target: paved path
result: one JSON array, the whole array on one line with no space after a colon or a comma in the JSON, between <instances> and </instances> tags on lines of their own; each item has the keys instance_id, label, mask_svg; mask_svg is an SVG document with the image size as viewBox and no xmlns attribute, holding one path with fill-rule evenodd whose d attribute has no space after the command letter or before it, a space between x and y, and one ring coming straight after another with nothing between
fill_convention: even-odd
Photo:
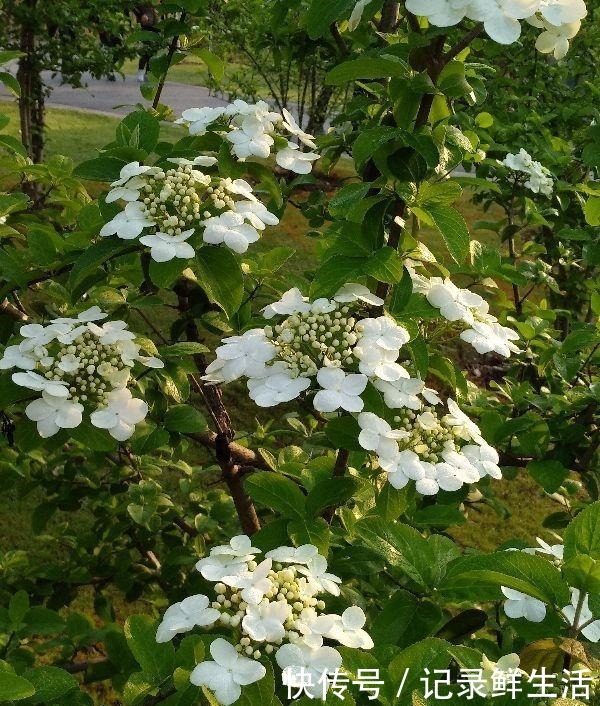
<instances>
[{"instance_id":1,"label":"paved path","mask_svg":"<svg viewBox=\"0 0 600 706\"><path fill-rule=\"evenodd\" d=\"M115 81L97 80L90 77L85 78L86 88L73 88L67 85L60 85L60 76L52 77L51 72L44 72L44 82L53 89L47 101L49 106L60 108L78 109L106 115L118 116L127 114L136 103L149 104L142 96L135 76L127 76L123 78L117 75ZM180 115L188 107L221 106L228 104L226 100L210 94L207 88L169 82L165 86L160 101L170 106L176 115ZM6 98L15 98L0 83L0 100Z\"/></svg>"}]
</instances>

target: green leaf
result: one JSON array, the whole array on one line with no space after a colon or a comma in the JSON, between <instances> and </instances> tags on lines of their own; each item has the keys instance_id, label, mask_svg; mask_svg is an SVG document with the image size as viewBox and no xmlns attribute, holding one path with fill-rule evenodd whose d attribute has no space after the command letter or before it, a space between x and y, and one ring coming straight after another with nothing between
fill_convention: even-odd
<instances>
[{"instance_id":1,"label":"green leaf","mask_svg":"<svg viewBox=\"0 0 600 706\"><path fill-rule=\"evenodd\" d=\"M361 451L363 450L358 441L358 437L360 433L360 428L356 419L348 414L329 420L325 428L325 433L330 442L338 449L346 449L350 451Z\"/></svg>"},{"instance_id":2,"label":"green leaf","mask_svg":"<svg viewBox=\"0 0 600 706\"><path fill-rule=\"evenodd\" d=\"M367 194L371 187L370 183L361 182L348 184L342 187L329 202L328 208L331 215L335 218L341 218L348 214L349 209L354 205L362 200Z\"/></svg>"},{"instance_id":3,"label":"green leaf","mask_svg":"<svg viewBox=\"0 0 600 706\"><path fill-rule=\"evenodd\" d=\"M401 684L402 690L396 703L405 703L414 690L422 691L422 684L421 679L424 675L427 667L432 675L437 670L446 669L451 660L448 650L450 644L437 638L428 638L406 648L390 662L388 669L390 680L389 688L392 696L395 696Z\"/></svg>"},{"instance_id":4,"label":"green leaf","mask_svg":"<svg viewBox=\"0 0 600 706\"><path fill-rule=\"evenodd\" d=\"M581 591L595 595L600 597L600 560L596 560L584 555L578 555L563 566L563 575L570 586L577 588Z\"/></svg>"},{"instance_id":5,"label":"green leaf","mask_svg":"<svg viewBox=\"0 0 600 706\"><path fill-rule=\"evenodd\" d=\"M238 260L232 252L226 247L204 247L197 252L196 258L198 282L209 298L224 310L230 319L241 306L244 290L242 270Z\"/></svg>"},{"instance_id":6,"label":"green leaf","mask_svg":"<svg viewBox=\"0 0 600 706\"><path fill-rule=\"evenodd\" d=\"M26 669L22 676L35 688L35 694L31 698L30 703L44 705L48 703L64 696L74 690L78 688L78 683L74 676L64 670L57 667L49 666ZM0 682L3 680L0 672Z\"/></svg>"},{"instance_id":7,"label":"green leaf","mask_svg":"<svg viewBox=\"0 0 600 706\"><path fill-rule=\"evenodd\" d=\"M161 358L179 358L190 355L192 356L209 352L210 350L208 347L200 343L192 342L182 342L171 345L159 347L159 354Z\"/></svg>"},{"instance_id":8,"label":"green leaf","mask_svg":"<svg viewBox=\"0 0 600 706\"><path fill-rule=\"evenodd\" d=\"M562 352L567 355L573 354L598 343L600 341L600 337L594 326L591 325L579 328L572 331L568 334L562 343L561 348Z\"/></svg>"},{"instance_id":9,"label":"green leaf","mask_svg":"<svg viewBox=\"0 0 600 706\"><path fill-rule=\"evenodd\" d=\"M355 0L329 0L324 4L322 0L312 0L310 7L306 16L306 29L311 39L316 39L329 32L329 28L332 23L344 14L349 12L355 6Z\"/></svg>"},{"instance_id":10,"label":"green leaf","mask_svg":"<svg viewBox=\"0 0 600 706\"><path fill-rule=\"evenodd\" d=\"M119 178L122 167L126 164L126 160L104 156L85 161L78 165L73 172L74 176L82 179L105 182L112 182Z\"/></svg>"},{"instance_id":11,"label":"green leaf","mask_svg":"<svg viewBox=\"0 0 600 706\"><path fill-rule=\"evenodd\" d=\"M189 433L197 433L207 429L208 427L206 420L198 410L189 405L178 405L168 409L164 418L164 425L167 430L184 434Z\"/></svg>"},{"instance_id":12,"label":"green leaf","mask_svg":"<svg viewBox=\"0 0 600 706\"><path fill-rule=\"evenodd\" d=\"M551 605L562 607L570 601L570 591L557 568L541 557L519 552L497 552L492 554L463 557L457 559L449 564L446 575L438 589L439 593L455 596L477 597L481 601L499 595L499 587L504 586L524 593Z\"/></svg>"},{"instance_id":13,"label":"green leaf","mask_svg":"<svg viewBox=\"0 0 600 706\"><path fill-rule=\"evenodd\" d=\"M58 613L42 606L33 606L24 617L25 627L20 634L35 635L49 635L58 633L64 630L65 623Z\"/></svg>"},{"instance_id":14,"label":"green leaf","mask_svg":"<svg viewBox=\"0 0 600 706\"><path fill-rule=\"evenodd\" d=\"M111 239L103 239L91 245L75 260L67 281L67 288L70 290L73 301L77 301L87 288L85 285L86 280L97 272L103 264L120 253L131 250L131 244L124 243L122 240L109 238Z\"/></svg>"},{"instance_id":15,"label":"green leaf","mask_svg":"<svg viewBox=\"0 0 600 706\"><path fill-rule=\"evenodd\" d=\"M436 227L441 234L448 250L453 259L459 264L465 261L469 253L469 246L470 238L468 228L461 214L454 208L445 204L439 203L429 203L426 210L432 219Z\"/></svg>"},{"instance_id":16,"label":"green leaf","mask_svg":"<svg viewBox=\"0 0 600 706\"><path fill-rule=\"evenodd\" d=\"M13 701L17 701L31 697L35 694L35 687L30 681L12 672L0 668L0 703L4 703Z\"/></svg>"},{"instance_id":17,"label":"green leaf","mask_svg":"<svg viewBox=\"0 0 600 706\"><path fill-rule=\"evenodd\" d=\"M377 646L387 644L405 647L434 634L443 622L443 615L441 609L431 602L422 600L412 594L400 589L394 593L390 599L383 604L382 610L377 612L370 633Z\"/></svg>"},{"instance_id":18,"label":"green leaf","mask_svg":"<svg viewBox=\"0 0 600 706\"><path fill-rule=\"evenodd\" d=\"M378 126L373 128L361 131L354 143L352 149L352 155L354 159L357 171L361 169L377 150L388 142L399 137L402 133L396 128L385 126Z\"/></svg>"},{"instance_id":19,"label":"green leaf","mask_svg":"<svg viewBox=\"0 0 600 706\"><path fill-rule=\"evenodd\" d=\"M332 296L345 283L351 281L364 271L364 267L367 260L361 257L350 257L343 255L336 255L325 261L318 269L316 273L310 289L310 294L312 298L326 297Z\"/></svg>"},{"instance_id":20,"label":"green leaf","mask_svg":"<svg viewBox=\"0 0 600 706\"><path fill-rule=\"evenodd\" d=\"M148 112L144 110L137 110L127 115L117 126L116 135L117 143L122 146L128 146L142 149L150 154L157 145L160 131L160 125L158 120Z\"/></svg>"},{"instance_id":21,"label":"green leaf","mask_svg":"<svg viewBox=\"0 0 600 706\"><path fill-rule=\"evenodd\" d=\"M306 499L306 511L307 515L317 515L326 508L331 507L337 507L346 503L354 494L358 487L358 481L354 478L350 476L345 476L326 479L317 483L309 493Z\"/></svg>"},{"instance_id":22,"label":"green leaf","mask_svg":"<svg viewBox=\"0 0 600 706\"><path fill-rule=\"evenodd\" d=\"M2 71L0 74L0 82L5 85L8 89L14 96L19 97L21 93L21 90L19 82L12 74L8 72Z\"/></svg>"},{"instance_id":23,"label":"green leaf","mask_svg":"<svg viewBox=\"0 0 600 706\"><path fill-rule=\"evenodd\" d=\"M29 597L26 591L20 590L12 596L9 602L8 612L8 616L12 625L16 627L20 625L29 609Z\"/></svg>"},{"instance_id":24,"label":"green leaf","mask_svg":"<svg viewBox=\"0 0 600 706\"><path fill-rule=\"evenodd\" d=\"M326 521L322 518L314 519L301 519L289 521L287 529L289 536L298 547L304 544L313 544L318 548L320 553L326 556L328 552L331 531Z\"/></svg>"},{"instance_id":25,"label":"green leaf","mask_svg":"<svg viewBox=\"0 0 600 706\"><path fill-rule=\"evenodd\" d=\"M401 281L404 269L403 259L397 251L388 246L385 246L377 251L367 260L365 268L366 273L380 281L390 284L396 284Z\"/></svg>"},{"instance_id":26,"label":"green leaf","mask_svg":"<svg viewBox=\"0 0 600 706\"><path fill-rule=\"evenodd\" d=\"M173 646L170 642L160 644L156 642L156 634L157 622L146 615L133 615L127 619L124 628L124 632L127 643L136 660L140 666L144 675L152 685L158 686L168 677L172 674L174 668L175 654Z\"/></svg>"},{"instance_id":27,"label":"green leaf","mask_svg":"<svg viewBox=\"0 0 600 706\"><path fill-rule=\"evenodd\" d=\"M558 490L569 473L568 469L561 463L555 460L543 460L539 461L530 461L527 465L527 471L542 488L548 493L553 493Z\"/></svg>"},{"instance_id":28,"label":"green leaf","mask_svg":"<svg viewBox=\"0 0 600 706\"><path fill-rule=\"evenodd\" d=\"M564 536L564 556L566 562L579 554L587 555L593 559L600 559L600 500L589 506L577 515L575 519L571 522L565 531Z\"/></svg>"},{"instance_id":29,"label":"green leaf","mask_svg":"<svg viewBox=\"0 0 600 706\"><path fill-rule=\"evenodd\" d=\"M361 79L375 79L393 77L405 77L409 75L410 69L406 63L399 59L391 57L364 57L344 62L338 65L326 74L325 79L325 84L339 86L349 82Z\"/></svg>"},{"instance_id":30,"label":"green leaf","mask_svg":"<svg viewBox=\"0 0 600 706\"><path fill-rule=\"evenodd\" d=\"M590 197L584 206L584 213L587 223L591 226L600 226L600 197Z\"/></svg>"},{"instance_id":31,"label":"green leaf","mask_svg":"<svg viewBox=\"0 0 600 706\"><path fill-rule=\"evenodd\" d=\"M297 485L289 479L276 473L266 472L258 472L249 476L245 483L247 491L252 499L265 505L278 512L283 516L292 519L302 519L305 515L305 497Z\"/></svg>"},{"instance_id":32,"label":"green leaf","mask_svg":"<svg viewBox=\"0 0 600 706\"><path fill-rule=\"evenodd\" d=\"M217 55L205 48L192 48L190 52L202 60L206 65L213 78L219 83L223 78L225 70L225 64Z\"/></svg>"},{"instance_id":33,"label":"green leaf","mask_svg":"<svg viewBox=\"0 0 600 706\"><path fill-rule=\"evenodd\" d=\"M410 300L413 290L412 279L407 269L404 268L400 282L394 285L388 309L393 316L402 312Z\"/></svg>"}]
</instances>

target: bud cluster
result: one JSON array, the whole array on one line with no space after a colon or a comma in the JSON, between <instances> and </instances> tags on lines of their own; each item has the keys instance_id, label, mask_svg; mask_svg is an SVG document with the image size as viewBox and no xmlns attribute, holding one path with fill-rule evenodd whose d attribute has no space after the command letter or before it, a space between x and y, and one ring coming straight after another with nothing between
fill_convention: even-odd
<instances>
[{"instance_id":1,"label":"bud cluster","mask_svg":"<svg viewBox=\"0 0 600 706\"><path fill-rule=\"evenodd\" d=\"M402 410L393 419L399 429L405 431L410 435L402 441L401 446L414 452L423 460L432 463L436 463L442 460L442 453L449 450L453 451L457 450L455 427L449 426L446 422L445 417L439 417L434 407L426 405L420 413L408 409Z\"/></svg>"}]
</instances>

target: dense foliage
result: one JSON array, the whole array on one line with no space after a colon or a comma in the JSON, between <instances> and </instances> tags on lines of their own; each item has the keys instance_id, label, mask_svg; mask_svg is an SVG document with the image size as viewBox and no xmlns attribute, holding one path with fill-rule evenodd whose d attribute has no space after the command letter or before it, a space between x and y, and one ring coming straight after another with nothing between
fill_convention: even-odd
<instances>
[{"instance_id":1,"label":"dense foliage","mask_svg":"<svg viewBox=\"0 0 600 706\"><path fill-rule=\"evenodd\" d=\"M159 46L144 93L154 106L130 111L100 153L35 163L15 140L0 134L4 190L0 197L0 488L31 503L30 530L48 553L10 549L0 555L0 703L165 705L306 703L313 698L362 704L507 703L600 704L600 435L599 144L594 85L585 79L598 28L588 27L582 0L429 0L269 2L270 29L260 46L256 16L247 18L249 50L259 58L293 38L293 57L272 59L302 83L304 60L326 107L308 127L289 91L279 105L238 99L221 109L192 106L176 119L179 138L166 140L160 93L171 66L193 50L219 79L218 46L202 47L203 22L230 17L232 37L245 30L239 4L223 9L199 0L164 2ZM535 547L517 537L487 552L458 543L452 532L483 509L507 516L499 491L527 474L556 508L540 526ZM297 267L292 246L273 247L268 240L292 208L302 213L319 255L309 272ZM532 61L547 90L537 113L530 100L514 100L530 89ZM467 224L462 212L470 202L486 212L485 220ZM328 177L351 159L351 176L341 184ZM314 137L332 105L331 128ZM563 106L569 83L579 98ZM573 60L579 41L587 51Z\"/></svg>"}]
</instances>

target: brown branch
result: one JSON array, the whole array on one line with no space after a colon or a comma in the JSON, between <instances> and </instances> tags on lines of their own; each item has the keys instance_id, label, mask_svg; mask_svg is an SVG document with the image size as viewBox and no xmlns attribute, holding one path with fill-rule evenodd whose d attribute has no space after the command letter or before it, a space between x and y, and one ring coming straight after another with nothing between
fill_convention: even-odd
<instances>
[{"instance_id":1,"label":"brown branch","mask_svg":"<svg viewBox=\"0 0 600 706\"><path fill-rule=\"evenodd\" d=\"M379 32L384 33L389 33L393 32L398 28L399 18L400 2L388 1L384 6L381 13L381 18L378 27Z\"/></svg>"},{"instance_id":2,"label":"brown branch","mask_svg":"<svg viewBox=\"0 0 600 706\"><path fill-rule=\"evenodd\" d=\"M253 450L231 441L228 446L231 457L237 464L267 471L272 470L261 455ZM204 446L213 450L216 449L219 435L212 431L206 431L187 435Z\"/></svg>"},{"instance_id":3,"label":"brown branch","mask_svg":"<svg viewBox=\"0 0 600 706\"><path fill-rule=\"evenodd\" d=\"M344 57L348 56L349 50L344 39L341 35L338 28L336 23L334 21L330 26L330 32L341 55Z\"/></svg>"},{"instance_id":4,"label":"brown branch","mask_svg":"<svg viewBox=\"0 0 600 706\"><path fill-rule=\"evenodd\" d=\"M483 23L479 23L468 33L444 55L444 64L448 63L457 56L476 38L484 31L484 27Z\"/></svg>"},{"instance_id":5,"label":"brown branch","mask_svg":"<svg viewBox=\"0 0 600 706\"><path fill-rule=\"evenodd\" d=\"M163 90L168 72L171 66L172 60L178 45L179 35L172 36L172 38L167 55L167 66L159 81L152 105L152 108L156 110L160 102L160 98ZM180 13L179 22L184 22L188 13L184 10Z\"/></svg>"},{"instance_id":6,"label":"brown branch","mask_svg":"<svg viewBox=\"0 0 600 706\"><path fill-rule=\"evenodd\" d=\"M0 314L4 314L19 321L27 321L28 319L27 315L17 307L11 303L8 299L4 299L0 304Z\"/></svg>"}]
</instances>

